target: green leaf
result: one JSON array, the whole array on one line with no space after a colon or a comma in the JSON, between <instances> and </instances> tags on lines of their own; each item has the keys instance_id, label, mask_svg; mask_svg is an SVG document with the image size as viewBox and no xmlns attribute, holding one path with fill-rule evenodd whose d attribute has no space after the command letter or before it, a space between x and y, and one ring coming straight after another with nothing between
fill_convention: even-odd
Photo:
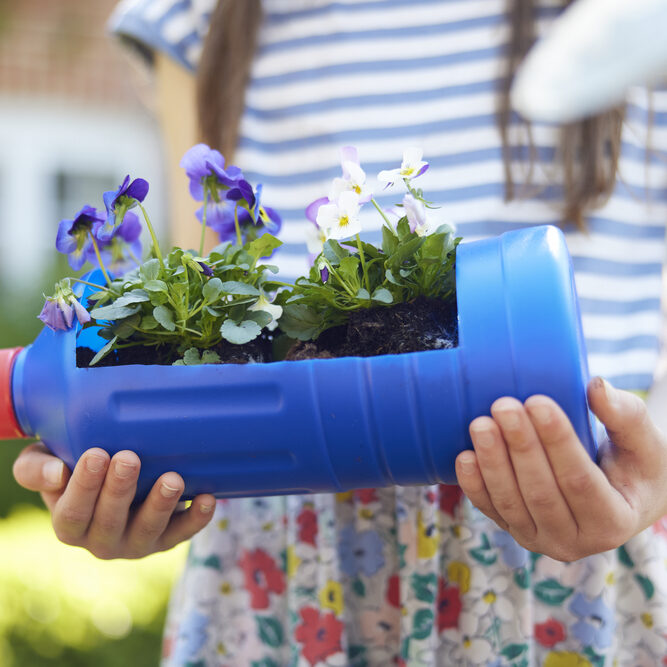
<instances>
[{"instance_id":1,"label":"green leaf","mask_svg":"<svg viewBox=\"0 0 667 667\"><path fill-rule=\"evenodd\" d=\"M546 604L554 606L560 605L573 593L574 589L570 587L566 587L562 585L555 579L548 579L537 583L534 589L535 594L538 599Z\"/></svg>"},{"instance_id":2,"label":"green leaf","mask_svg":"<svg viewBox=\"0 0 667 667\"><path fill-rule=\"evenodd\" d=\"M342 247L338 243L338 242L332 239L328 239L323 246L323 252L324 256L329 262L335 266L339 264L342 259L350 256L350 252Z\"/></svg>"},{"instance_id":3,"label":"green leaf","mask_svg":"<svg viewBox=\"0 0 667 667\"><path fill-rule=\"evenodd\" d=\"M362 580L357 577L352 583L352 588L356 595L360 597L365 597L365 586Z\"/></svg>"},{"instance_id":4,"label":"green leaf","mask_svg":"<svg viewBox=\"0 0 667 667\"><path fill-rule=\"evenodd\" d=\"M201 360L199 350L196 348L190 348L185 351L183 357L183 361L185 365L201 365Z\"/></svg>"},{"instance_id":5,"label":"green leaf","mask_svg":"<svg viewBox=\"0 0 667 667\"><path fill-rule=\"evenodd\" d=\"M160 273L160 262L156 257L145 262L140 268L140 274L144 281L144 282L157 279Z\"/></svg>"},{"instance_id":6,"label":"green leaf","mask_svg":"<svg viewBox=\"0 0 667 667\"><path fill-rule=\"evenodd\" d=\"M501 653L507 660L512 660L520 656L527 651L528 647L527 644L512 643L503 647Z\"/></svg>"},{"instance_id":7,"label":"green leaf","mask_svg":"<svg viewBox=\"0 0 667 667\"><path fill-rule=\"evenodd\" d=\"M604 667L605 661L606 663L605 657L595 652L595 650L590 646L588 646L584 649L583 654L590 662L593 667Z\"/></svg>"},{"instance_id":8,"label":"green leaf","mask_svg":"<svg viewBox=\"0 0 667 667\"><path fill-rule=\"evenodd\" d=\"M173 311L165 305L161 305L154 308L153 312L153 316L158 323L165 329L174 332L176 327L173 317Z\"/></svg>"},{"instance_id":9,"label":"green leaf","mask_svg":"<svg viewBox=\"0 0 667 667\"><path fill-rule=\"evenodd\" d=\"M426 602L432 602L436 599L437 589L437 576L433 573L423 575L413 574L411 581L411 584L416 597L420 600Z\"/></svg>"},{"instance_id":10,"label":"green leaf","mask_svg":"<svg viewBox=\"0 0 667 667\"><path fill-rule=\"evenodd\" d=\"M283 643L283 629L281 624L276 618L270 617L264 617L256 616L255 619L257 623L259 636L262 642L272 647L280 647Z\"/></svg>"},{"instance_id":11,"label":"green leaf","mask_svg":"<svg viewBox=\"0 0 667 667\"><path fill-rule=\"evenodd\" d=\"M151 292L167 292L168 290L167 284L161 280L153 279L155 280L150 280L145 282L144 287L147 290Z\"/></svg>"},{"instance_id":12,"label":"green leaf","mask_svg":"<svg viewBox=\"0 0 667 667\"><path fill-rule=\"evenodd\" d=\"M202 354L202 359L201 357L202 364L218 364L223 363L218 353L213 350L205 350Z\"/></svg>"},{"instance_id":13,"label":"green leaf","mask_svg":"<svg viewBox=\"0 0 667 667\"><path fill-rule=\"evenodd\" d=\"M202 292L204 299L208 302L213 302L217 300L221 293L223 289L222 282L219 278L213 276L209 281L205 283L203 287Z\"/></svg>"},{"instance_id":14,"label":"green leaf","mask_svg":"<svg viewBox=\"0 0 667 667\"><path fill-rule=\"evenodd\" d=\"M137 304L133 304L128 306L122 306L118 307L114 304L109 304L111 305L95 308L91 313L92 317L97 320L119 320L133 315L139 311L141 307Z\"/></svg>"},{"instance_id":15,"label":"green leaf","mask_svg":"<svg viewBox=\"0 0 667 667\"><path fill-rule=\"evenodd\" d=\"M276 249L282 245L281 241L269 233L264 233L256 239L251 242L247 245L247 251L256 259L263 257L269 257L273 252Z\"/></svg>"},{"instance_id":16,"label":"green leaf","mask_svg":"<svg viewBox=\"0 0 667 667\"><path fill-rule=\"evenodd\" d=\"M157 327L158 323L152 315L145 315L141 320L139 328L145 330L151 330Z\"/></svg>"},{"instance_id":17,"label":"green leaf","mask_svg":"<svg viewBox=\"0 0 667 667\"><path fill-rule=\"evenodd\" d=\"M251 285L237 281L226 281L221 283L222 292L223 291L228 294L245 295L259 296L260 292L257 288Z\"/></svg>"},{"instance_id":18,"label":"green leaf","mask_svg":"<svg viewBox=\"0 0 667 667\"><path fill-rule=\"evenodd\" d=\"M386 269L385 273L385 277L387 281L393 284L398 286L402 286L403 284L396 279L390 269Z\"/></svg>"},{"instance_id":19,"label":"green leaf","mask_svg":"<svg viewBox=\"0 0 667 667\"><path fill-rule=\"evenodd\" d=\"M399 242L398 238L394 232L388 229L386 225L382 225L382 247L386 255L390 255L394 252Z\"/></svg>"},{"instance_id":20,"label":"green leaf","mask_svg":"<svg viewBox=\"0 0 667 667\"><path fill-rule=\"evenodd\" d=\"M372 293L372 300L377 301L383 303L389 304L393 303L393 297L390 291L385 288L379 287Z\"/></svg>"},{"instance_id":21,"label":"green leaf","mask_svg":"<svg viewBox=\"0 0 667 667\"><path fill-rule=\"evenodd\" d=\"M413 624L411 636L416 639L421 640L427 638L431 633L433 626L434 615L432 610L428 609L420 609L415 614L413 620Z\"/></svg>"},{"instance_id":22,"label":"green leaf","mask_svg":"<svg viewBox=\"0 0 667 667\"><path fill-rule=\"evenodd\" d=\"M304 304L286 304L283 308L283 313L279 321L279 325L283 332L290 337L304 341L314 338L320 330L321 323L321 318L316 311Z\"/></svg>"},{"instance_id":23,"label":"green leaf","mask_svg":"<svg viewBox=\"0 0 667 667\"><path fill-rule=\"evenodd\" d=\"M255 311L248 311L245 316L247 320L251 320L257 323L261 328L267 325L274 319L269 312L262 310L257 310Z\"/></svg>"},{"instance_id":24,"label":"green leaf","mask_svg":"<svg viewBox=\"0 0 667 667\"><path fill-rule=\"evenodd\" d=\"M617 549L619 560L623 565L629 568L633 568L635 564L633 560L630 556L625 545L623 545Z\"/></svg>"},{"instance_id":25,"label":"green leaf","mask_svg":"<svg viewBox=\"0 0 667 667\"><path fill-rule=\"evenodd\" d=\"M269 657L265 657L260 660L251 662L251 667L280 667L279 664Z\"/></svg>"},{"instance_id":26,"label":"green leaf","mask_svg":"<svg viewBox=\"0 0 667 667\"><path fill-rule=\"evenodd\" d=\"M113 328L115 335L122 339L127 339L136 331L140 324L141 316L140 312L119 321Z\"/></svg>"},{"instance_id":27,"label":"green leaf","mask_svg":"<svg viewBox=\"0 0 667 667\"><path fill-rule=\"evenodd\" d=\"M655 587L652 581L647 577L643 575L639 574L635 574L634 577L641 587L647 600L651 600L655 592Z\"/></svg>"},{"instance_id":28,"label":"green leaf","mask_svg":"<svg viewBox=\"0 0 667 667\"><path fill-rule=\"evenodd\" d=\"M531 575L525 567L517 569L514 573L514 580L517 585L524 590L530 588L531 579Z\"/></svg>"},{"instance_id":29,"label":"green leaf","mask_svg":"<svg viewBox=\"0 0 667 667\"><path fill-rule=\"evenodd\" d=\"M110 352L117 340L117 337L114 337L102 348L96 354L91 361L89 365L92 366L94 365L107 355Z\"/></svg>"},{"instance_id":30,"label":"green leaf","mask_svg":"<svg viewBox=\"0 0 667 667\"><path fill-rule=\"evenodd\" d=\"M357 292L356 294L356 298L360 300L366 300L364 301L370 300L370 295L368 291L364 288L360 288Z\"/></svg>"},{"instance_id":31,"label":"green leaf","mask_svg":"<svg viewBox=\"0 0 667 667\"><path fill-rule=\"evenodd\" d=\"M244 344L256 338L261 332L261 327L255 322L251 320L245 320L238 324L231 319L227 319L221 326L220 331L223 338L234 344Z\"/></svg>"}]
</instances>

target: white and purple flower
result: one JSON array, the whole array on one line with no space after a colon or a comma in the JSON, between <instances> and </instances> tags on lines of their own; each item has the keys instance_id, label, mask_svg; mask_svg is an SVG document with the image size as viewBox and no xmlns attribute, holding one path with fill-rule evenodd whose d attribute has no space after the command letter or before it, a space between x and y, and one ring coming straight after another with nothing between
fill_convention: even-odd
<instances>
[{"instance_id":1,"label":"white and purple flower","mask_svg":"<svg viewBox=\"0 0 667 667\"><path fill-rule=\"evenodd\" d=\"M360 204L358 195L352 191L346 191L341 194L337 202L332 202L323 205L319 208L316 221L319 227L324 230L328 238L340 240L354 236L361 232L362 226L359 217Z\"/></svg>"},{"instance_id":2,"label":"white and purple flower","mask_svg":"<svg viewBox=\"0 0 667 667\"><path fill-rule=\"evenodd\" d=\"M423 152L421 148L413 147L405 150L403 154L403 160L400 168L380 171L377 177L379 181L385 183L385 188L391 186L399 179L410 181L420 176L429 168L429 164L422 160Z\"/></svg>"}]
</instances>

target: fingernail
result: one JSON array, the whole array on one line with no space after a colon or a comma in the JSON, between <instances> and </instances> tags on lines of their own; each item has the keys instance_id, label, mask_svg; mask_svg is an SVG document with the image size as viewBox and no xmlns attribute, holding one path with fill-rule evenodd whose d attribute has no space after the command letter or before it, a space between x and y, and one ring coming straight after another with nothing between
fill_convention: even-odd
<instances>
[{"instance_id":1,"label":"fingernail","mask_svg":"<svg viewBox=\"0 0 667 667\"><path fill-rule=\"evenodd\" d=\"M205 514L209 513L214 509L214 505L208 504L204 504L200 505L200 511Z\"/></svg>"},{"instance_id":2,"label":"fingernail","mask_svg":"<svg viewBox=\"0 0 667 667\"><path fill-rule=\"evenodd\" d=\"M502 422L504 427L508 429L515 429L519 427L520 421L518 413L515 409L510 408L510 409L496 409L496 415Z\"/></svg>"},{"instance_id":3,"label":"fingernail","mask_svg":"<svg viewBox=\"0 0 667 667\"><path fill-rule=\"evenodd\" d=\"M467 474L471 474L475 471L475 467L474 457L470 455L466 454L459 457L459 464L463 473Z\"/></svg>"},{"instance_id":4,"label":"fingernail","mask_svg":"<svg viewBox=\"0 0 667 667\"><path fill-rule=\"evenodd\" d=\"M486 447L490 447L494 444L494 439L491 430L485 427L479 428L480 427L472 429L472 434L474 438L474 441L477 446Z\"/></svg>"},{"instance_id":5,"label":"fingernail","mask_svg":"<svg viewBox=\"0 0 667 667\"><path fill-rule=\"evenodd\" d=\"M103 469L106 463L106 459L104 457L96 455L89 455L86 460L86 467L90 473L97 473Z\"/></svg>"},{"instance_id":6,"label":"fingernail","mask_svg":"<svg viewBox=\"0 0 667 667\"><path fill-rule=\"evenodd\" d=\"M529 409L532 416L538 423L542 424L546 424L550 421L551 415L550 410L548 406L540 403L536 403L531 405Z\"/></svg>"},{"instance_id":7,"label":"fingernail","mask_svg":"<svg viewBox=\"0 0 667 667\"><path fill-rule=\"evenodd\" d=\"M64 466L63 462L57 459L53 459L46 462L43 466L42 473L45 480L50 484L55 485L59 485L62 480L64 470Z\"/></svg>"},{"instance_id":8,"label":"fingernail","mask_svg":"<svg viewBox=\"0 0 667 667\"><path fill-rule=\"evenodd\" d=\"M618 392L607 380L603 379L603 386L606 397L609 403L613 404L617 402L618 398Z\"/></svg>"},{"instance_id":9,"label":"fingernail","mask_svg":"<svg viewBox=\"0 0 667 667\"><path fill-rule=\"evenodd\" d=\"M117 476L121 478L128 478L135 472L137 467L136 464L123 462L124 461L116 461L115 464L115 471Z\"/></svg>"},{"instance_id":10,"label":"fingernail","mask_svg":"<svg viewBox=\"0 0 667 667\"><path fill-rule=\"evenodd\" d=\"M179 488L171 486L164 482L160 485L160 491L162 495L166 498L171 498L175 496L179 492Z\"/></svg>"}]
</instances>

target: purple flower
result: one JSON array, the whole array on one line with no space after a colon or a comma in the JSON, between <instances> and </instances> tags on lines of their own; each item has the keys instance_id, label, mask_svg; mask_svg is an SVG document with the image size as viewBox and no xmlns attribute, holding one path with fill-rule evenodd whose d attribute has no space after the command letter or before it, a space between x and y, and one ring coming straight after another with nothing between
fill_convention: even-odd
<instances>
[{"instance_id":1,"label":"purple flower","mask_svg":"<svg viewBox=\"0 0 667 667\"><path fill-rule=\"evenodd\" d=\"M134 212L128 211L125 215L123 221L113 232L112 237L105 241L99 241L100 252L104 265L117 275L121 275L137 265L137 261L141 259L143 247L140 238L142 228L139 218ZM98 264L92 245L88 253L88 260L94 265ZM97 222L93 229L93 234L98 238L98 231L102 224Z\"/></svg>"},{"instance_id":2,"label":"purple flower","mask_svg":"<svg viewBox=\"0 0 667 667\"><path fill-rule=\"evenodd\" d=\"M317 225L317 214L321 205L327 204L330 201L328 197L323 197L318 199L317 199L307 206L305 213L307 219L311 222Z\"/></svg>"},{"instance_id":3,"label":"purple flower","mask_svg":"<svg viewBox=\"0 0 667 667\"><path fill-rule=\"evenodd\" d=\"M221 242L235 239L234 205L227 200L223 200L218 203L209 201L206 208L206 225L218 234ZM203 223L203 213L204 209L202 206L196 213L196 217ZM249 215L243 209L239 209L239 225L242 221L242 213L246 213L246 219L249 220Z\"/></svg>"},{"instance_id":4,"label":"purple flower","mask_svg":"<svg viewBox=\"0 0 667 667\"><path fill-rule=\"evenodd\" d=\"M68 255L69 264L73 270L79 270L83 265L88 257L89 252L92 248L91 231L100 227L104 220L94 207L84 206L76 215L73 220L62 220L59 224L56 241L56 250Z\"/></svg>"},{"instance_id":5,"label":"purple flower","mask_svg":"<svg viewBox=\"0 0 667 667\"><path fill-rule=\"evenodd\" d=\"M576 593L568 609L580 618L572 627L572 634L576 637L586 646L594 646L598 649L610 647L616 624L612 610L605 604L601 595L591 600L587 599L582 593Z\"/></svg>"},{"instance_id":6,"label":"purple flower","mask_svg":"<svg viewBox=\"0 0 667 667\"><path fill-rule=\"evenodd\" d=\"M372 576L384 565L385 561L382 551L382 540L377 532L372 530L357 532L353 524L348 524L341 530L338 548L341 561L341 568L346 575L354 577L360 572L368 576Z\"/></svg>"},{"instance_id":7,"label":"purple flower","mask_svg":"<svg viewBox=\"0 0 667 667\"><path fill-rule=\"evenodd\" d=\"M259 205L259 196L255 196L253 189L249 182L244 179L240 179L226 194L226 198L237 202L244 201L248 210L253 211L256 205ZM259 195L261 195L262 184L258 184L257 189Z\"/></svg>"},{"instance_id":8,"label":"purple flower","mask_svg":"<svg viewBox=\"0 0 667 667\"><path fill-rule=\"evenodd\" d=\"M106 241L110 239L117 226L116 222L119 217L122 225L126 211L135 206L138 202L142 202L148 193L149 185L144 179L138 178L130 182L130 176L127 175L117 190L105 192L103 196L103 200L107 211L107 221L97 230L97 238L101 241Z\"/></svg>"},{"instance_id":9,"label":"purple flower","mask_svg":"<svg viewBox=\"0 0 667 667\"><path fill-rule=\"evenodd\" d=\"M201 272L206 276L210 277L214 275L213 271L206 263L202 262L197 262L198 264L201 268Z\"/></svg>"},{"instance_id":10,"label":"purple flower","mask_svg":"<svg viewBox=\"0 0 667 667\"><path fill-rule=\"evenodd\" d=\"M232 165L225 170L225 159L219 151L212 149L203 142L195 145L186 152L180 162L180 166L184 168L190 180L189 186L191 195L196 201L204 201L204 195L205 181L213 176L217 183L230 187L242 178L242 171L237 167Z\"/></svg>"},{"instance_id":11,"label":"purple flower","mask_svg":"<svg viewBox=\"0 0 667 667\"><path fill-rule=\"evenodd\" d=\"M86 309L72 295L69 305L64 298L52 297L47 298L43 307L38 317L43 323L54 331L71 329L73 322L74 314L81 325L91 320L90 315Z\"/></svg>"},{"instance_id":12,"label":"purple flower","mask_svg":"<svg viewBox=\"0 0 667 667\"><path fill-rule=\"evenodd\" d=\"M329 272L328 267L324 264L319 270L322 283L326 283L329 277Z\"/></svg>"}]
</instances>

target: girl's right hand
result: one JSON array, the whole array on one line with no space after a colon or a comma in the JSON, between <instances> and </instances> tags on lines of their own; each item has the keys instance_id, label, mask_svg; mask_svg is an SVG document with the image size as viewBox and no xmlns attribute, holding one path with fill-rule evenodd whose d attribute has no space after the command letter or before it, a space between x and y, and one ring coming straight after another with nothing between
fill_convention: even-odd
<instances>
[{"instance_id":1,"label":"girl's right hand","mask_svg":"<svg viewBox=\"0 0 667 667\"><path fill-rule=\"evenodd\" d=\"M176 472L167 472L158 479L143 503L135 508L131 506L135 492L141 462L136 454L127 450L116 453L112 458L101 448L91 448L82 455L71 473L62 460L50 454L43 444L37 443L25 448L14 463L13 471L17 482L27 489L39 492L52 515L52 521L56 535L64 543L85 548L100 559L127 558L139 558L155 552L166 550L191 537L205 526L213 516L215 498L208 494L196 496L187 510L174 513L184 489L183 479Z\"/></svg>"}]
</instances>

